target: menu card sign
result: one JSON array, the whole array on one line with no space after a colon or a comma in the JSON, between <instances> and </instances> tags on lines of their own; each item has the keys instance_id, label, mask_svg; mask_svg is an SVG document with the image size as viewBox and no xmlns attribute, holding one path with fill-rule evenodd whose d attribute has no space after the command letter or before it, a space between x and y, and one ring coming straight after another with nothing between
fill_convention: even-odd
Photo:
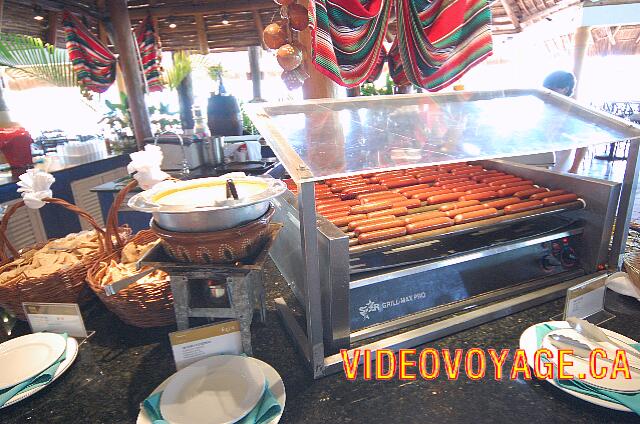
<instances>
[{"instance_id":1,"label":"menu card sign","mask_svg":"<svg viewBox=\"0 0 640 424\"><path fill-rule=\"evenodd\" d=\"M23 307L32 331L37 332L66 333L72 337L86 338L88 336L78 304L56 303L38 303L24 302Z\"/></svg>"},{"instance_id":2,"label":"menu card sign","mask_svg":"<svg viewBox=\"0 0 640 424\"><path fill-rule=\"evenodd\" d=\"M594 278L572 287L567 290L567 294L565 306L564 319L571 317L576 317L581 319L585 319L604 310L604 303L606 288L606 275Z\"/></svg>"},{"instance_id":3,"label":"menu card sign","mask_svg":"<svg viewBox=\"0 0 640 424\"><path fill-rule=\"evenodd\" d=\"M240 326L239 321L233 320L170 333L169 336L176 367L179 370L199 360L210 356L224 354L242 354L242 348Z\"/></svg>"}]
</instances>

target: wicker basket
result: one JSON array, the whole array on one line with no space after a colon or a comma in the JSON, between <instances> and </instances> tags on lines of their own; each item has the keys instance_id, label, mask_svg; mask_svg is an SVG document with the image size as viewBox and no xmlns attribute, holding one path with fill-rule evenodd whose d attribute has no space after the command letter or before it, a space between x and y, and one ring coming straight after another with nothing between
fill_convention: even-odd
<instances>
[{"instance_id":1,"label":"wicker basket","mask_svg":"<svg viewBox=\"0 0 640 424\"><path fill-rule=\"evenodd\" d=\"M635 286L640 290L640 251L636 251L625 254L624 259L624 267L630 279Z\"/></svg>"},{"instance_id":2,"label":"wicker basket","mask_svg":"<svg viewBox=\"0 0 640 424\"><path fill-rule=\"evenodd\" d=\"M87 271L97 259L105 254L104 245L105 233L90 215L83 210L61 199L53 198L48 198L43 201L66 208L84 219L95 229L98 236L98 248L93 252L85 256L78 262L51 274L36 278L19 275L12 279L0 283L0 304L14 313L18 319L25 320L22 302L71 303L85 303L90 297L90 291L86 290L85 279ZM27 252L41 248L44 244L40 244L18 252L11 244L6 236L6 231L10 218L19 208L24 206L24 201L19 201L11 206L6 212L0 225L0 269ZM4 253L5 249L9 251L8 255Z\"/></svg>"},{"instance_id":3,"label":"wicker basket","mask_svg":"<svg viewBox=\"0 0 640 424\"><path fill-rule=\"evenodd\" d=\"M107 239L116 244L111 246L112 253L98 261L88 270L87 277L88 285L109 310L118 316L123 322L136 327L147 328L171 325L175 323L175 316L171 288L169 282L148 283L140 284L135 283L111 296L106 295L101 281L107 268L105 264L113 260L119 261L122 249L126 243L134 243L138 245L147 244L159 239L151 230L142 230L126 242L118 236L117 227L117 212L130 190L137 186L137 182L133 180L117 194L112 205L107 218Z\"/></svg>"}]
</instances>

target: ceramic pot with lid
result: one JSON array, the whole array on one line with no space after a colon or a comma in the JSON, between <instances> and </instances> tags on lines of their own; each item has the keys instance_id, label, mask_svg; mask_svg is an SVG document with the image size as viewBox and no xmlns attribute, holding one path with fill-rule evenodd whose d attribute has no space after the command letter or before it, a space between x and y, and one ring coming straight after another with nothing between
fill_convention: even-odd
<instances>
[{"instance_id":1,"label":"ceramic pot with lid","mask_svg":"<svg viewBox=\"0 0 640 424\"><path fill-rule=\"evenodd\" d=\"M135 195L128 201L128 206L137 211L152 213L156 225L165 230L190 233L219 231L239 226L258 219L266 213L270 205L270 200L286 192L286 186L282 181L267 177L250 177L240 173L233 173L218 177L202 178L184 181L169 180L158 184L151 189ZM237 192L237 199L227 196L227 180L232 180Z\"/></svg>"}]
</instances>

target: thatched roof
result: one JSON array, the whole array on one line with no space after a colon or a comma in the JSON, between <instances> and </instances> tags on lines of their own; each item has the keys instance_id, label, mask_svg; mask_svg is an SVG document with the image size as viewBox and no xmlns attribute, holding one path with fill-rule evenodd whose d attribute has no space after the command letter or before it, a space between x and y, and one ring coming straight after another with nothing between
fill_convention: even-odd
<instances>
[{"instance_id":1,"label":"thatched roof","mask_svg":"<svg viewBox=\"0 0 640 424\"><path fill-rule=\"evenodd\" d=\"M278 6L271 0L128 0L133 25L149 13L153 16L157 26L164 50L186 49L191 50L225 51L242 50L251 45L259 45L262 28L278 17ZM84 16L87 24L98 33L98 19L104 16L104 0L5 0L0 30L31 35L53 40L53 35L48 30L53 22L58 24L55 39L56 45L63 46L65 41L59 23L60 11L65 8ZM578 0L495 0L492 4L494 34L516 36L539 21L550 20L560 12L579 8L582 3ZM593 55L612 54L640 54L640 25L605 28L593 28L589 53ZM571 34L558 34L546 40L550 49L570 47L572 43ZM41 8L36 12L42 15L43 20L34 20L34 6Z\"/></svg>"}]
</instances>

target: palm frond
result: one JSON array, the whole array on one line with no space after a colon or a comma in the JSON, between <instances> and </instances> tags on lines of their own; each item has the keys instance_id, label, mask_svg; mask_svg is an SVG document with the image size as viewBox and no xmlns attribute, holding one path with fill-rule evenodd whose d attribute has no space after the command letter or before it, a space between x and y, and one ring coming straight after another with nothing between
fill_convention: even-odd
<instances>
[{"instance_id":1,"label":"palm frond","mask_svg":"<svg viewBox=\"0 0 640 424\"><path fill-rule=\"evenodd\" d=\"M66 50L44 43L41 39L24 35L0 33L0 66L4 66L13 70L12 76L27 78L35 78L60 87L78 87L78 82Z\"/></svg>"}]
</instances>

